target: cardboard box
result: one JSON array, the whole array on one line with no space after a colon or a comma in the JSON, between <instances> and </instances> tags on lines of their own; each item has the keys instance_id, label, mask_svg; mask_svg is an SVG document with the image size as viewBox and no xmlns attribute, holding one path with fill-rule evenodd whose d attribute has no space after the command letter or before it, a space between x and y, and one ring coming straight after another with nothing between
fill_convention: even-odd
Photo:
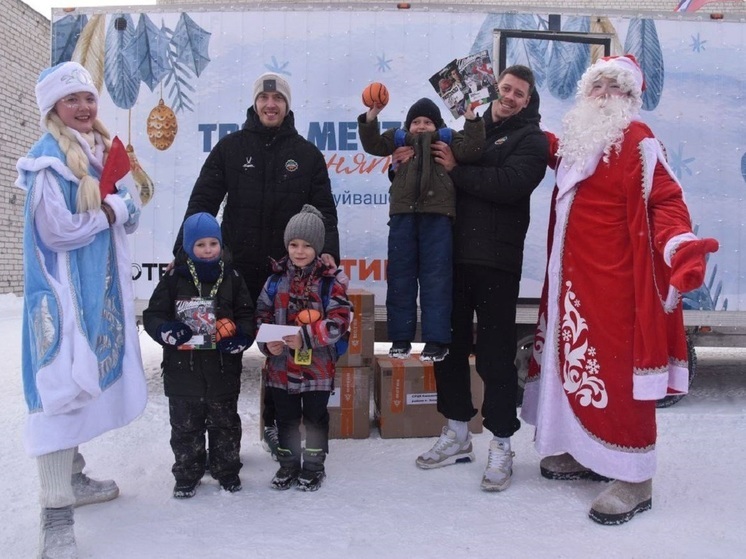
<instances>
[{"instance_id":1,"label":"cardboard box","mask_svg":"<svg viewBox=\"0 0 746 559\"><path fill-rule=\"evenodd\" d=\"M368 367L337 367L335 378L335 388L330 397L328 405L330 420L329 439L341 439L345 438L360 439L369 438L371 421L370 414L370 402L372 369Z\"/></svg>"},{"instance_id":2,"label":"cardboard box","mask_svg":"<svg viewBox=\"0 0 746 559\"><path fill-rule=\"evenodd\" d=\"M360 289L348 289L348 297L354 307L354 317L351 325L348 351L337 361L337 368L344 367L372 367L374 356L375 330L374 299L373 293Z\"/></svg>"},{"instance_id":3,"label":"cardboard box","mask_svg":"<svg viewBox=\"0 0 746 559\"><path fill-rule=\"evenodd\" d=\"M359 439L369 438L371 421L370 412L370 405L372 382L372 369L368 367L337 367L335 377L335 389L330 395L328 409L330 416L329 439L342 439L346 438ZM263 419L265 386L262 380L260 395L260 421L259 438L263 438L264 423ZM301 432L303 437L304 429L301 423Z\"/></svg>"},{"instance_id":4,"label":"cardboard box","mask_svg":"<svg viewBox=\"0 0 746 559\"><path fill-rule=\"evenodd\" d=\"M437 396L433 363L422 363L416 354L405 360L393 359L387 356L376 356L374 397L375 403L375 419L378 424L381 438L430 437L439 436L447 420L437 410ZM470 360L471 370L471 389L474 406L480 411L484 396L484 385L478 374L472 356ZM472 433L481 433L483 429L481 410L469 423L469 428Z\"/></svg>"}]
</instances>

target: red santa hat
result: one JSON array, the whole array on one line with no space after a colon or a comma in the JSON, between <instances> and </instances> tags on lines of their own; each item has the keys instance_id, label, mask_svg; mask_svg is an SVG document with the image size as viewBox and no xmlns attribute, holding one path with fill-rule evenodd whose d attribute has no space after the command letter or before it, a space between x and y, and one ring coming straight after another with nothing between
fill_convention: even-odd
<instances>
[{"instance_id":1,"label":"red santa hat","mask_svg":"<svg viewBox=\"0 0 746 559\"><path fill-rule=\"evenodd\" d=\"M604 57L596 61L583 75L579 83L578 96L586 96L590 93L592 84L602 77L614 78L621 87L624 92L629 93L636 97L641 97L642 93L646 88L643 72L636 59L632 54Z\"/></svg>"}]
</instances>

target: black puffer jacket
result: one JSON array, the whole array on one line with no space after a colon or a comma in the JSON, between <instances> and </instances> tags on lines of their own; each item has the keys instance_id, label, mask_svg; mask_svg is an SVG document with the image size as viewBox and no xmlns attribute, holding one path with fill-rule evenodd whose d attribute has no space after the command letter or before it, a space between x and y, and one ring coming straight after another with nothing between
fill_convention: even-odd
<instances>
[{"instance_id":1,"label":"black puffer jacket","mask_svg":"<svg viewBox=\"0 0 746 559\"><path fill-rule=\"evenodd\" d=\"M279 260L285 253L283 238L285 228L290 218L299 212L304 204L312 204L323 214L326 231L324 252L332 254L339 263L339 240L337 228L337 214L325 160L318 148L298 134L295 128L293 112L289 112L279 128L264 128L252 107L247 110L247 119L242 129L221 139L208 155L191 194L185 217L202 211L216 215L223 200L227 194L222 223L223 242L232 252L234 266L242 273L253 298L257 297L266 278L271 274L270 257ZM174 248L174 254L178 254L183 239L180 230Z\"/></svg>"},{"instance_id":2,"label":"black puffer jacket","mask_svg":"<svg viewBox=\"0 0 746 559\"><path fill-rule=\"evenodd\" d=\"M458 165L450 173L456 187L457 217L454 228L454 263L482 265L521 275L524 242L530 219L530 195L544 177L547 163L548 141L539 126L540 121L538 92L533 92L528 106L518 114L496 124L492 118L491 105L484 114L486 129L486 143L481 160L476 165Z\"/></svg>"},{"instance_id":3,"label":"black puffer jacket","mask_svg":"<svg viewBox=\"0 0 746 559\"><path fill-rule=\"evenodd\" d=\"M240 376L242 368L242 354L221 353L217 350L180 350L164 344L162 364L165 396L202 401L218 401L237 396L240 391ZM163 323L175 320L175 299L190 299L199 295L192 280L182 251L174 268L159 281L143 314L144 328L153 339L161 343L157 328ZM224 278L215 297L215 318L230 318L253 343L254 336L254 306L246 286L240 275L227 262L224 271ZM202 283L202 296L207 296L214 284Z\"/></svg>"}]
</instances>

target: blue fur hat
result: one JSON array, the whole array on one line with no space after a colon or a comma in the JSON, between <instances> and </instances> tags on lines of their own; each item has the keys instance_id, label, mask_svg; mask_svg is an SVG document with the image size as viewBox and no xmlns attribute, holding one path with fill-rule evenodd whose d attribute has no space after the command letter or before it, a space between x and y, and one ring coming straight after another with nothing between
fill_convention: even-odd
<instances>
[{"instance_id":1,"label":"blue fur hat","mask_svg":"<svg viewBox=\"0 0 746 559\"><path fill-rule=\"evenodd\" d=\"M201 212L190 216L185 220L183 228L183 246L184 250L193 261L197 260L194 255L193 248L197 240L204 238L215 238L219 241L222 249L223 244L220 226L214 216L205 212Z\"/></svg>"}]
</instances>

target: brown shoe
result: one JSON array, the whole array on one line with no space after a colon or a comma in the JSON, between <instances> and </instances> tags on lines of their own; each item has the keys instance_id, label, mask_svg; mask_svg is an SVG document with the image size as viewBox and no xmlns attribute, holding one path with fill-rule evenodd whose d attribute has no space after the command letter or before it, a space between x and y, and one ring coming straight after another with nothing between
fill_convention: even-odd
<instances>
[{"instance_id":1,"label":"brown shoe","mask_svg":"<svg viewBox=\"0 0 746 559\"><path fill-rule=\"evenodd\" d=\"M605 525L617 525L625 523L637 514L650 509L652 505L652 480L634 483L616 480L594 500L588 516L596 522Z\"/></svg>"},{"instance_id":2,"label":"brown shoe","mask_svg":"<svg viewBox=\"0 0 746 559\"><path fill-rule=\"evenodd\" d=\"M605 481L611 481L611 479L598 474L587 468L578 462L568 453L558 455L545 457L540 462L540 470L543 477L554 480L580 480Z\"/></svg>"}]
</instances>

